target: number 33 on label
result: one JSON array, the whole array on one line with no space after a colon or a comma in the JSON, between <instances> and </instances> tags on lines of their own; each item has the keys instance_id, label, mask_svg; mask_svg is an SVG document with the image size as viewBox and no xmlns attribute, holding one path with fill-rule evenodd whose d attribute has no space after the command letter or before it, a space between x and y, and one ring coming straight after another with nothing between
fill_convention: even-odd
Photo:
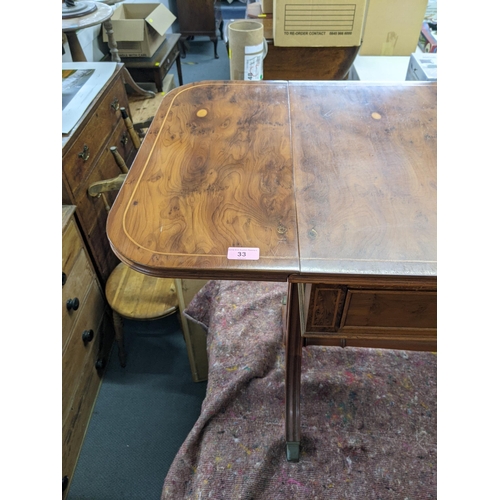
<instances>
[{"instance_id":1,"label":"number 33 on label","mask_svg":"<svg viewBox=\"0 0 500 500\"><path fill-rule=\"evenodd\" d=\"M228 247L227 258L230 260L259 260L260 254L260 248L252 248L232 247Z\"/></svg>"}]
</instances>

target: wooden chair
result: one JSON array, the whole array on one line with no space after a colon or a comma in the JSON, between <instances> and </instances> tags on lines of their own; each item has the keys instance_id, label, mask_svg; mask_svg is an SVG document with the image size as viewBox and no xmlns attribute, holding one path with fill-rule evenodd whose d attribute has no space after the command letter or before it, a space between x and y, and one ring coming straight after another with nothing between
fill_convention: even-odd
<instances>
[{"instance_id":1,"label":"wooden chair","mask_svg":"<svg viewBox=\"0 0 500 500\"><path fill-rule=\"evenodd\" d=\"M113 320L119 360L122 367L126 366L126 353L124 345L123 328L123 318L134 320L153 320L160 319L178 312L179 306L174 279L152 277L138 272L121 262L112 272L107 280L105 288L105 296L113 314ZM104 193L111 191L119 190L127 175L128 168L116 149L114 146L110 150L123 173L114 178L96 182L89 186L88 193L91 197L101 197L108 211L111 209Z\"/></svg>"},{"instance_id":2,"label":"wooden chair","mask_svg":"<svg viewBox=\"0 0 500 500\"><path fill-rule=\"evenodd\" d=\"M122 367L126 366L126 354L123 336L123 318L135 320L156 320L178 312L178 301L174 279L164 278L157 278L145 275L132 269L124 263L120 263L113 271L106 282L105 291L106 299L113 313L113 320L119 360Z\"/></svg>"}]
</instances>

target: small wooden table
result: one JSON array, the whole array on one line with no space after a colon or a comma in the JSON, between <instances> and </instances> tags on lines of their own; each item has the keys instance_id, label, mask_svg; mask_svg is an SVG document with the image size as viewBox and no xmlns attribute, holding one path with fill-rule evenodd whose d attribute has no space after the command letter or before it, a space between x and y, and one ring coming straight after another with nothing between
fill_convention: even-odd
<instances>
[{"instance_id":1,"label":"small wooden table","mask_svg":"<svg viewBox=\"0 0 500 500\"><path fill-rule=\"evenodd\" d=\"M180 34L167 34L166 39L157 50L151 58L141 57L129 57L122 60L132 77L139 82L154 82L159 93L163 91L163 80L175 61L178 75L179 86L183 85L182 71L180 59L180 53L179 44Z\"/></svg>"},{"instance_id":2,"label":"small wooden table","mask_svg":"<svg viewBox=\"0 0 500 500\"><path fill-rule=\"evenodd\" d=\"M285 331L286 353L286 404L285 429L288 460L298 461L300 448L300 388L302 347L309 344L435 350L437 345L436 299L437 285L436 244L436 84L425 82L386 84L355 82L278 82L210 81L186 85L169 93L162 102L108 218L107 229L112 248L121 260L145 274L175 278L288 281L288 292Z\"/></svg>"}]
</instances>

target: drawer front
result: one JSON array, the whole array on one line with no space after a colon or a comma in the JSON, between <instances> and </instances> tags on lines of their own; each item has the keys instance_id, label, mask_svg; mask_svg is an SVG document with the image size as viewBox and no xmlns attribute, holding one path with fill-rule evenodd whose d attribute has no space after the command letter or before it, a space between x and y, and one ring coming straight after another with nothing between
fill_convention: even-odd
<instances>
[{"instance_id":1,"label":"drawer front","mask_svg":"<svg viewBox=\"0 0 500 500\"><path fill-rule=\"evenodd\" d=\"M83 246L83 244L74 218L71 218L62 236L62 270L66 275L68 277Z\"/></svg>"},{"instance_id":2,"label":"drawer front","mask_svg":"<svg viewBox=\"0 0 500 500\"><path fill-rule=\"evenodd\" d=\"M76 203L77 207L77 216L83 229L84 235L95 263L96 269L103 283L117 264L118 260L110 248L106 233L106 225L108 214L103 197L89 197L87 190L90 185L98 181L115 178L122 173L108 148L115 146L124 160L134 156L135 149L124 124L119 124L110 139L97 162L92 172L85 183L85 189L81 191ZM111 207L119 191L111 191L103 194L107 202Z\"/></svg>"},{"instance_id":3,"label":"drawer front","mask_svg":"<svg viewBox=\"0 0 500 500\"><path fill-rule=\"evenodd\" d=\"M437 328L437 292L371 290L348 290L341 322L342 331L354 329L360 331L374 329L401 329L424 330Z\"/></svg>"},{"instance_id":4,"label":"drawer front","mask_svg":"<svg viewBox=\"0 0 500 500\"><path fill-rule=\"evenodd\" d=\"M82 183L89 175L97 158L110 135L119 121L123 120L118 107L126 107L128 102L124 86L119 77L103 97L94 114L85 126L63 158L63 170L70 188L75 195L83 188ZM116 105L118 109L114 109Z\"/></svg>"},{"instance_id":5,"label":"drawer front","mask_svg":"<svg viewBox=\"0 0 500 500\"><path fill-rule=\"evenodd\" d=\"M330 285L312 285L310 295L307 318L306 331L311 332L334 332L338 330L340 322L346 287Z\"/></svg>"},{"instance_id":6,"label":"drawer front","mask_svg":"<svg viewBox=\"0 0 500 500\"><path fill-rule=\"evenodd\" d=\"M82 306L82 310L71 334L62 358L62 389L63 423L68 413L69 409L73 406L75 395L86 365L91 364L94 371L93 365L98 358L100 338L98 337L99 329L105 310L105 303L98 284L94 279L89 294L85 302ZM94 330L94 337L92 341L85 344L82 339L82 335L85 330Z\"/></svg>"},{"instance_id":7,"label":"drawer front","mask_svg":"<svg viewBox=\"0 0 500 500\"><path fill-rule=\"evenodd\" d=\"M114 178L122 174L109 148L115 146L120 154L125 160L133 148L133 144L128 135L125 124L119 124L113 133L94 166L92 171L84 184L84 189L81 190L76 200L78 218L87 236L98 223L98 219L102 218L107 219L107 214L104 201L102 197L93 197L89 196L88 191L89 186L97 182ZM111 207L117 195L118 191L110 191L103 194ZM122 140L125 136L126 141Z\"/></svg>"},{"instance_id":8,"label":"drawer front","mask_svg":"<svg viewBox=\"0 0 500 500\"><path fill-rule=\"evenodd\" d=\"M63 355L67 344L70 334L82 313L93 278L93 272L84 249L81 247L76 262L72 269L62 290L62 341ZM80 303L76 310L67 308L67 304L68 300L76 300Z\"/></svg>"},{"instance_id":9,"label":"drawer front","mask_svg":"<svg viewBox=\"0 0 500 500\"><path fill-rule=\"evenodd\" d=\"M74 394L73 402L66 412L62 422L62 476L72 477L78 458L88 424L99 389L101 381L98 371L94 368L95 360L94 354L87 356L83 366L81 376L78 377L79 383ZM107 315L104 314L97 338L92 341L97 343L103 331L110 328L107 319Z\"/></svg>"},{"instance_id":10,"label":"drawer front","mask_svg":"<svg viewBox=\"0 0 500 500\"><path fill-rule=\"evenodd\" d=\"M306 344L334 345L343 346L396 348L422 350L437 350L437 292L427 284L426 291L419 286L412 289L408 286L393 285L389 283L377 289L368 283L359 286L331 284L320 284L304 285L301 306L301 315L306 312L306 319L302 318L302 335L305 339Z\"/></svg>"}]
</instances>

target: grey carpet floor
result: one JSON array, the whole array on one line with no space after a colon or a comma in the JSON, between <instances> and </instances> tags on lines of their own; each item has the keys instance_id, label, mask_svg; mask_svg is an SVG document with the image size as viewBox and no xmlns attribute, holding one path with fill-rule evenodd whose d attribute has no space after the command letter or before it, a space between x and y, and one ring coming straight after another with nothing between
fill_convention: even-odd
<instances>
[{"instance_id":1,"label":"grey carpet floor","mask_svg":"<svg viewBox=\"0 0 500 500\"><path fill-rule=\"evenodd\" d=\"M206 389L206 382L196 383L192 381L185 343L176 315L152 322L125 322L125 332L128 355L127 366L123 368L119 365L117 351L114 347L94 409L68 496L69 500L159 499L164 479L176 453L198 417Z\"/></svg>"},{"instance_id":2,"label":"grey carpet floor","mask_svg":"<svg viewBox=\"0 0 500 500\"><path fill-rule=\"evenodd\" d=\"M176 315L154 322L125 322L128 357L127 367L121 368L114 347L94 409L69 491L68 500L152 500L160 498L164 480L175 455L200 414L200 408L206 392L206 382L196 383L192 381L185 343ZM181 60L184 84L205 80L229 80L229 61L225 44L221 39L218 43L219 60L214 58L213 43L206 37L197 37L189 43L186 57ZM171 70L178 84L175 64Z\"/></svg>"}]
</instances>

